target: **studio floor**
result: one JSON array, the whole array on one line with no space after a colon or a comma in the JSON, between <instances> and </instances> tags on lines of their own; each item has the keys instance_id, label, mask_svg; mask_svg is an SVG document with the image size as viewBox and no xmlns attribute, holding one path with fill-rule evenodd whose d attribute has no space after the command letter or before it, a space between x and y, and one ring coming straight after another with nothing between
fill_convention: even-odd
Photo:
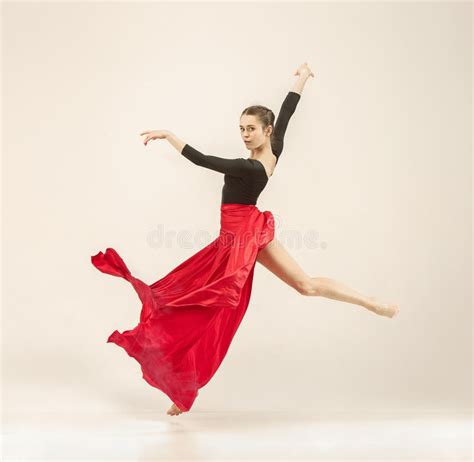
<instances>
[{"instance_id":1,"label":"studio floor","mask_svg":"<svg viewBox=\"0 0 474 462\"><path fill-rule=\"evenodd\" d=\"M445 461L473 461L472 452L473 423L471 414L440 415L435 413L413 414L335 413L313 414L296 409L292 412L251 412L194 411L171 417L163 410L130 414L114 412L90 413L13 413L3 415L2 436L2 462L38 460L80 461L284 461L306 460L329 461Z\"/></svg>"}]
</instances>

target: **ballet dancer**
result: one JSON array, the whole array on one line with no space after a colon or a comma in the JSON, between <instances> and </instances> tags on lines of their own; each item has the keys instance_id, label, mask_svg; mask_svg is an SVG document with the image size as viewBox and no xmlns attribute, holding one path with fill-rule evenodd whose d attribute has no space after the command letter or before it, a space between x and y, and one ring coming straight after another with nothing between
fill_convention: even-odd
<instances>
[{"instance_id":1,"label":"ballet dancer","mask_svg":"<svg viewBox=\"0 0 474 462\"><path fill-rule=\"evenodd\" d=\"M259 196L273 174L283 149L288 123L296 108L307 80L315 75L305 61L294 73L297 78L282 104L276 122L274 112L262 105L246 107L240 117L240 133L246 149L250 151L250 157L230 159L204 154L168 130L150 130L139 133L146 147L151 140L166 139L182 156L196 165L224 174L221 202L221 228L217 238L176 267L164 277L149 285L133 276L117 252L112 247L90 258L99 271L129 280L143 304L138 325L134 329L121 333L114 331L107 340L120 346L141 365L144 379L151 385L165 392L173 402L166 414L174 416L189 411L200 389L211 379L224 358L249 304L256 261L300 294L307 296L319 296L362 306L375 314L391 318L399 312L398 306L361 293L334 279L308 275L274 236L274 217L270 211L260 211L256 205Z\"/></svg>"}]
</instances>

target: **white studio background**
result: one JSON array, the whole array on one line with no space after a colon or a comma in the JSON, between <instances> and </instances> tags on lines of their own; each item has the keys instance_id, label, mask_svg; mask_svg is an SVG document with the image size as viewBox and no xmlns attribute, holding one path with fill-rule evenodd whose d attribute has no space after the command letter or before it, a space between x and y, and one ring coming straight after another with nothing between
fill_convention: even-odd
<instances>
[{"instance_id":1,"label":"white studio background","mask_svg":"<svg viewBox=\"0 0 474 462\"><path fill-rule=\"evenodd\" d=\"M116 345L105 343L110 333L136 327L141 304L129 282L99 272L91 265L90 256L113 246L135 276L152 284L217 236L223 175L193 165L163 139L142 146L140 131L165 128L204 153L231 158L249 156L239 136L239 116L245 106L263 103L276 113L295 79L294 70L306 60L317 77L308 81L287 131L283 155L257 206L273 212L278 222L276 235L309 275L333 277L366 294L399 303L401 310L396 319L383 318L353 304L302 296L257 264L249 309L218 372L197 397L193 410L287 410L299 407L315 410L404 410L467 411L471 406L472 372L471 177L472 5L465 3L13 3L2 3L3 49L3 240L2 381L4 410L131 411L168 409L171 400L142 380L139 364ZM313 231L320 245L313 249L305 239Z\"/></svg>"}]
</instances>

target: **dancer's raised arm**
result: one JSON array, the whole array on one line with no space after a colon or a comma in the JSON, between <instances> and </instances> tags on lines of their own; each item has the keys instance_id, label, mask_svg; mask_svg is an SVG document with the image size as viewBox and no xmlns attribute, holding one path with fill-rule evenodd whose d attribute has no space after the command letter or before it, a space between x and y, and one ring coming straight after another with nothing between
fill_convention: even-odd
<instances>
[{"instance_id":1,"label":"dancer's raised arm","mask_svg":"<svg viewBox=\"0 0 474 462\"><path fill-rule=\"evenodd\" d=\"M140 135L146 135L144 142L146 147L148 140L159 139L167 139L173 147L185 157L196 165L229 175L240 177L250 172L251 166L245 159L241 158L230 159L204 154L181 140L168 130L143 131Z\"/></svg>"},{"instance_id":2,"label":"dancer's raised arm","mask_svg":"<svg viewBox=\"0 0 474 462\"><path fill-rule=\"evenodd\" d=\"M290 119L294 112L301 97L301 94L307 79L311 76L314 77L313 73L306 63L304 63L295 71L295 75L297 75L298 79L294 84L292 88L288 93L280 109L275 125L272 138L272 150L278 160L283 150L285 133Z\"/></svg>"}]
</instances>

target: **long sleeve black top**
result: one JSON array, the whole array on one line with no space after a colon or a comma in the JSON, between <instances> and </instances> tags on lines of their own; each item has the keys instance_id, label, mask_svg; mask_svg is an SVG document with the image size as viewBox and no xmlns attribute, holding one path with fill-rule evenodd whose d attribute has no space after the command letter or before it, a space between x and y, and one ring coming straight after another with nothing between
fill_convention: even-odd
<instances>
[{"instance_id":1,"label":"long sleeve black top","mask_svg":"<svg viewBox=\"0 0 474 462\"><path fill-rule=\"evenodd\" d=\"M229 203L256 205L258 197L265 187L269 179L262 163L258 159L244 158L239 158L229 159L210 155L206 155L200 152L187 143L182 149L181 154L195 164L224 174L224 185L222 189L222 204ZM272 151L275 156L277 163L283 150L284 142L284 136L290 119L295 110L301 95L298 93L290 91L283 102L275 124L271 143Z\"/></svg>"}]
</instances>

